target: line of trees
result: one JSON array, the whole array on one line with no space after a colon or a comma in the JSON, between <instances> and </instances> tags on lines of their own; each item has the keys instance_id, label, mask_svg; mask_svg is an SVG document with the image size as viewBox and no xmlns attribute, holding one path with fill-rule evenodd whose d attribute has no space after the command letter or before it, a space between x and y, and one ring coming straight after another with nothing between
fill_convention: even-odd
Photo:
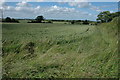
<instances>
[{"instance_id":1,"label":"line of trees","mask_svg":"<svg viewBox=\"0 0 120 80\"><path fill-rule=\"evenodd\" d=\"M96 22L95 21L83 20L70 20L69 22L72 24L77 24L90 25L91 24L92 25L96 25Z\"/></svg>"},{"instance_id":2,"label":"line of trees","mask_svg":"<svg viewBox=\"0 0 120 80\"><path fill-rule=\"evenodd\" d=\"M1 21L4 22L13 22L18 23L20 22L16 19L8 17L7 17Z\"/></svg>"},{"instance_id":3,"label":"line of trees","mask_svg":"<svg viewBox=\"0 0 120 80\"><path fill-rule=\"evenodd\" d=\"M110 11L102 11L104 12L100 12L98 15L96 20L98 21L94 21L84 20L71 20L67 21L70 22L72 24L80 24L80 23L84 25L97 25L98 23L102 23L109 22L113 20L113 18L118 17L120 16L120 12L110 13Z\"/></svg>"},{"instance_id":4,"label":"line of trees","mask_svg":"<svg viewBox=\"0 0 120 80\"><path fill-rule=\"evenodd\" d=\"M33 20L32 20L29 22L27 23L53 23L54 21L57 22L67 22L71 24L83 24L87 25L92 22L93 23L95 23L95 21L93 22L94 21L84 20L52 20L54 19L48 20L44 20L46 19L42 16L38 16Z\"/></svg>"},{"instance_id":5,"label":"line of trees","mask_svg":"<svg viewBox=\"0 0 120 80\"><path fill-rule=\"evenodd\" d=\"M58 21L63 22L67 22L71 24L79 24L92 25L96 25L98 23L102 23L109 22L113 20L113 18L120 16L120 12L110 13L110 11L102 11L104 12L100 12L97 17L99 18L95 19L98 21L96 23L96 21L82 20L51 20L53 19L49 20L44 20L46 19L42 16L38 16L33 20L32 20L29 22L27 23L54 23L52 22L56 21L60 22ZM20 22L16 19L8 17L7 17L1 21L4 22L14 22L18 23Z\"/></svg>"}]
</instances>

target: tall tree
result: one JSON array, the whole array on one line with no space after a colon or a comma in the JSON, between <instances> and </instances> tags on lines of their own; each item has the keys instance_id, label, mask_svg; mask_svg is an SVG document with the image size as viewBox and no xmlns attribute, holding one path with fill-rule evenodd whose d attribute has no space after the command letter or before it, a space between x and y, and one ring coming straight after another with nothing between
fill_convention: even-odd
<instances>
[{"instance_id":1,"label":"tall tree","mask_svg":"<svg viewBox=\"0 0 120 80\"><path fill-rule=\"evenodd\" d=\"M10 17L6 17L5 21L7 22L11 22L11 18Z\"/></svg>"},{"instance_id":2,"label":"tall tree","mask_svg":"<svg viewBox=\"0 0 120 80\"><path fill-rule=\"evenodd\" d=\"M37 16L35 20L36 20L36 21L41 23L42 21L43 19L44 21L44 17L42 16Z\"/></svg>"},{"instance_id":3,"label":"tall tree","mask_svg":"<svg viewBox=\"0 0 120 80\"><path fill-rule=\"evenodd\" d=\"M109 22L111 18L110 16L110 12L108 11L103 11L105 12L101 12L97 17L98 17L97 20L103 22Z\"/></svg>"},{"instance_id":4,"label":"tall tree","mask_svg":"<svg viewBox=\"0 0 120 80\"><path fill-rule=\"evenodd\" d=\"M101 22L108 22L112 21L113 18L118 17L120 16L120 12L111 13L108 11L103 11L105 12L101 12L97 17L98 17L97 20Z\"/></svg>"}]
</instances>

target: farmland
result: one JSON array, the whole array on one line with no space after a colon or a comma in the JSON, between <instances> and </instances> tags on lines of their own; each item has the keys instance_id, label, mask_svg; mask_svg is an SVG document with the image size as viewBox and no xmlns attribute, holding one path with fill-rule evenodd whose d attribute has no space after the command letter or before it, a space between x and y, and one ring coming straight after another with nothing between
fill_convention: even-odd
<instances>
[{"instance_id":1,"label":"farmland","mask_svg":"<svg viewBox=\"0 0 120 80\"><path fill-rule=\"evenodd\" d=\"M3 35L2 39L3 47L3 77L6 78L54 78L106 78L117 78L118 76L118 62L117 60L118 56L118 52L117 48L118 44L118 37L116 20L115 18L112 22L100 24L98 25L83 25L75 24L53 23L3 23L2 35ZM28 46L30 44L33 44L29 51Z\"/></svg>"}]
</instances>

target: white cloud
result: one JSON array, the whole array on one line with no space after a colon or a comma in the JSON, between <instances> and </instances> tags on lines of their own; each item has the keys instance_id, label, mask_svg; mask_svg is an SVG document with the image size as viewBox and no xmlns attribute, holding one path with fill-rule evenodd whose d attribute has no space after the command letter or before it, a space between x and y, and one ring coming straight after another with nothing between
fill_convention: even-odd
<instances>
[{"instance_id":1,"label":"white cloud","mask_svg":"<svg viewBox=\"0 0 120 80\"><path fill-rule=\"evenodd\" d=\"M4 2L6 1L4 0L0 0L0 5Z\"/></svg>"},{"instance_id":2,"label":"white cloud","mask_svg":"<svg viewBox=\"0 0 120 80\"><path fill-rule=\"evenodd\" d=\"M115 11L110 11L110 13L113 13Z\"/></svg>"},{"instance_id":3,"label":"white cloud","mask_svg":"<svg viewBox=\"0 0 120 80\"><path fill-rule=\"evenodd\" d=\"M91 6L91 4L87 2L83 2L85 3L81 3L77 6L80 8L87 8Z\"/></svg>"},{"instance_id":4,"label":"white cloud","mask_svg":"<svg viewBox=\"0 0 120 80\"><path fill-rule=\"evenodd\" d=\"M51 7L50 10L60 10L61 8L56 5L55 5Z\"/></svg>"},{"instance_id":5,"label":"white cloud","mask_svg":"<svg viewBox=\"0 0 120 80\"><path fill-rule=\"evenodd\" d=\"M1 8L8 6L3 2L1 2L0 5L0 9L3 9Z\"/></svg>"},{"instance_id":6,"label":"white cloud","mask_svg":"<svg viewBox=\"0 0 120 80\"><path fill-rule=\"evenodd\" d=\"M87 8L91 6L91 4L87 2L69 2L68 4L71 6L73 6L81 8Z\"/></svg>"},{"instance_id":7,"label":"white cloud","mask_svg":"<svg viewBox=\"0 0 120 80\"><path fill-rule=\"evenodd\" d=\"M27 2L24 1L17 3L15 8L14 6L15 11L18 11L21 12L19 11L24 12L29 12L27 13L32 12L34 12L34 8L29 4ZM38 5L35 9L38 9L39 8Z\"/></svg>"},{"instance_id":8,"label":"white cloud","mask_svg":"<svg viewBox=\"0 0 120 80\"><path fill-rule=\"evenodd\" d=\"M36 10L40 10L41 8L42 7L38 6L34 9Z\"/></svg>"},{"instance_id":9,"label":"white cloud","mask_svg":"<svg viewBox=\"0 0 120 80\"><path fill-rule=\"evenodd\" d=\"M53 6L52 7L56 9L59 8L59 7L55 5Z\"/></svg>"},{"instance_id":10,"label":"white cloud","mask_svg":"<svg viewBox=\"0 0 120 80\"><path fill-rule=\"evenodd\" d=\"M95 11L99 12L102 11L98 6L94 6L89 2L68 2L69 5L72 6L80 8L88 8Z\"/></svg>"},{"instance_id":11,"label":"white cloud","mask_svg":"<svg viewBox=\"0 0 120 80\"><path fill-rule=\"evenodd\" d=\"M102 11L99 7L95 6L91 6L90 9L95 11L100 12Z\"/></svg>"},{"instance_id":12,"label":"white cloud","mask_svg":"<svg viewBox=\"0 0 120 80\"><path fill-rule=\"evenodd\" d=\"M93 14L89 13L90 16Z\"/></svg>"},{"instance_id":13,"label":"white cloud","mask_svg":"<svg viewBox=\"0 0 120 80\"><path fill-rule=\"evenodd\" d=\"M83 19L87 17L89 20L92 16L92 13L90 16L89 13L81 11L79 11L74 8L60 7L56 5L55 5L53 6L52 6L49 8L44 9L44 12L42 13L45 17L49 18L53 18L54 20L54 18L59 19Z\"/></svg>"},{"instance_id":14,"label":"white cloud","mask_svg":"<svg viewBox=\"0 0 120 80\"><path fill-rule=\"evenodd\" d=\"M44 13L54 12L55 13L60 12L58 13L65 12L72 12L73 11L74 13L75 9L73 8L61 7L60 7L56 5L53 6L44 8L41 8L41 11L42 9Z\"/></svg>"},{"instance_id":15,"label":"white cloud","mask_svg":"<svg viewBox=\"0 0 120 80\"><path fill-rule=\"evenodd\" d=\"M15 11L19 11L20 13L20 11L23 12L29 12L27 13L32 12L35 10L33 8L25 7L15 7L15 9L14 7Z\"/></svg>"},{"instance_id":16,"label":"white cloud","mask_svg":"<svg viewBox=\"0 0 120 80\"><path fill-rule=\"evenodd\" d=\"M30 4L26 3L28 2L23 1L21 2L20 2L17 4L15 5L22 7L30 7Z\"/></svg>"}]
</instances>

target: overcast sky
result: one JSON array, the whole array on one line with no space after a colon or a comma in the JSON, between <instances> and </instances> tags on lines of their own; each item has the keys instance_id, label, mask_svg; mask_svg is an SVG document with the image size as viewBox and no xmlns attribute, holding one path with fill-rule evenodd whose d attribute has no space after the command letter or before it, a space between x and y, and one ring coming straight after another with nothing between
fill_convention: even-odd
<instances>
[{"instance_id":1,"label":"overcast sky","mask_svg":"<svg viewBox=\"0 0 120 80\"><path fill-rule=\"evenodd\" d=\"M29 2L24 1L20 2L6 2L2 3L2 7L0 8L3 8L4 12L4 18L8 16L10 17L17 18L24 18L33 19L37 16L39 15L43 15L46 19L65 19L69 20L73 19L71 20L85 19L92 20L96 20L98 14L103 11L110 11L111 13L113 12L117 12L118 10L118 3L116 2Z\"/></svg>"}]
</instances>

